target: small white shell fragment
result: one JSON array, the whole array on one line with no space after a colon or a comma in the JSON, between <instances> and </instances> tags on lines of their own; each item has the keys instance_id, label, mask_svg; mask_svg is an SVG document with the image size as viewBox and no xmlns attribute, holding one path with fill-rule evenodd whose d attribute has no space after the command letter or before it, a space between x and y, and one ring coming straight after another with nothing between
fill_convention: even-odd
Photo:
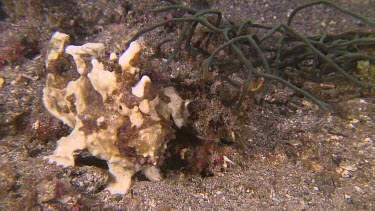
<instances>
[{"instance_id":1,"label":"small white shell fragment","mask_svg":"<svg viewBox=\"0 0 375 211\"><path fill-rule=\"evenodd\" d=\"M229 157L223 156L224 161L229 163L233 165L235 165L235 163L228 158Z\"/></svg>"}]
</instances>

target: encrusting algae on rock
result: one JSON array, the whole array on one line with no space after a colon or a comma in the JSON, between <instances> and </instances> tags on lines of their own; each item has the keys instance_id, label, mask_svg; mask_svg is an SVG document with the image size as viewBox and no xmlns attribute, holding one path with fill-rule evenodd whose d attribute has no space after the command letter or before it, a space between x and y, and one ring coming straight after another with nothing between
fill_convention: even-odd
<instances>
[{"instance_id":1,"label":"encrusting algae on rock","mask_svg":"<svg viewBox=\"0 0 375 211\"><path fill-rule=\"evenodd\" d=\"M64 167L75 165L73 155L74 151L87 149L92 155L107 162L112 177L106 188L112 194L126 194L130 188L132 176L138 171L143 170L146 176L151 180L160 180L161 176L157 168L163 161L163 154L169 141L174 138L171 115L177 127L181 127L186 124L187 112L184 105L188 103L181 99L172 86L157 90L153 89L150 78L145 75L139 80L139 68L133 66L132 62L140 52L141 48L140 44L135 41L130 46L120 57L116 63L117 57L113 52L108 59L103 55L105 47L102 43L89 43L79 46L68 45L63 51L69 36L62 33L56 32L50 42L46 63L48 73L46 86L43 91L43 98L44 104L48 111L73 129L70 135L59 140L57 147L53 154L47 157L49 163L55 163ZM49 70L50 66L58 68L57 61L68 54L74 58L77 73L61 73L62 70ZM105 67L104 59L115 64L110 67Z\"/></svg>"}]
</instances>

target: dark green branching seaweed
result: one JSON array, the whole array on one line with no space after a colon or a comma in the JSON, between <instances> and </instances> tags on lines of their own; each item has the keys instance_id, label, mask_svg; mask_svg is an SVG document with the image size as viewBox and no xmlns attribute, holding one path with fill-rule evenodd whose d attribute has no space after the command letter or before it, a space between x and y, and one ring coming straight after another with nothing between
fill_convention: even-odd
<instances>
[{"instance_id":1,"label":"dark green branching seaweed","mask_svg":"<svg viewBox=\"0 0 375 211\"><path fill-rule=\"evenodd\" d=\"M353 12L334 3L330 1L326 0L319 0L317 1L313 1L309 3L299 6L292 11L289 16L287 23L288 26L290 26L292 21L293 21L294 16L301 10L314 5L321 4L325 4L330 6L346 14L362 21L367 24L371 26L375 26L375 21L370 19L369 18Z\"/></svg>"},{"instance_id":2,"label":"dark green branching seaweed","mask_svg":"<svg viewBox=\"0 0 375 211\"><path fill-rule=\"evenodd\" d=\"M239 108L245 98L251 82L254 77L262 77L266 80L275 80L289 87L312 101L321 108L327 110L329 109L329 105L321 101L302 89L284 79L283 76L287 67L295 67L299 64L305 61L312 61L317 69L327 66L339 73L347 79L357 85L368 88L374 88L375 84L362 81L349 73L345 68L348 62L352 63L362 60L375 61L375 57L368 54L360 48L366 46L375 46L374 32L356 30L347 32L340 34L330 34L324 33L318 36L306 36L293 29L292 22L297 13L306 8L319 4L325 4L341 12L359 20L370 26L375 26L375 21L340 6L330 1L324 0L315 1L296 7L290 14L286 23L282 23L276 26L271 26L254 23L249 20L244 21L238 25L230 21L224 22L222 13L218 10L212 9L198 10L181 5L173 5L168 7L152 10L155 13L159 13L174 10L183 11L187 13L187 17L177 18L171 18L140 30L129 40L126 47L132 42L144 34L153 30L171 23L184 23L182 30L175 44L174 50L167 63L175 59L183 42L185 42L185 50L191 49L191 42L197 27L200 24L209 29L211 37L214 34L223 38L225 42L216 48L204 62L204 67L210 67L218 52L229 47L247 71L247 76L242 86L239 99L237 102L237 108ZM278 41L276 47L266 50L263 46L265 42L276 38ZM258 38L256 33L249 34L245 29L261 29L267 31L262 37ZM255 53L248 55L244 49L244 45L250 46ZM216 19L212 20L213 14Z\"/></svg>"}]
</instances>

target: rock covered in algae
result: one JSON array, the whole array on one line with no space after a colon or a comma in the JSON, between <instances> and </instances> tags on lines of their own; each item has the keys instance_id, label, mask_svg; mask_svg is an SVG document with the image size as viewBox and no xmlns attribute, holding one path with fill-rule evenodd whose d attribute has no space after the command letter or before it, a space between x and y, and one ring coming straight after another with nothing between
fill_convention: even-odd
<instances>
[{"instance_id":1,"label":"rock covered in algae","mask_svg":"<svg viewBox=\"0 0 375 211\"><path fill-rule=\"evenodd\" d=\"M43 97L44 105L51 114L73 128L70 136L60 138L53 154L47 157L49 163L55 163L64 167L75 165L73 155L74 151L87 149L92 155L107 162L112 178L108 183L106 188L113 194L126 194L130 188L132 176L138 171L143 170L150 180L160 180L161 176L157 167L163 160L163 154L169 141L174 138L173 122L170 117L175 121L178 128L186 124L187 113L183 105L187 103L179 97L173 87L168 87L157 90L152 87L152 83L149 77L145 75L139 80L139 68L132 65L141 49L140 43L132 42L130 46L117 60L117 56L112 53L109 58L105 58L104 53L105 46L100 43L89 43L79 46L67 46L64 53L65 44L68 39L68 35L56 32L51 39L49 53L46 60L47 71L49 71ZM48 70L48 66L57 62L62 57L68 54L73 58L78 75L63 73L64 68L56 70ZM111 67L104 67L107 63L112 63Z\"/></svg>"}]
</instances>

